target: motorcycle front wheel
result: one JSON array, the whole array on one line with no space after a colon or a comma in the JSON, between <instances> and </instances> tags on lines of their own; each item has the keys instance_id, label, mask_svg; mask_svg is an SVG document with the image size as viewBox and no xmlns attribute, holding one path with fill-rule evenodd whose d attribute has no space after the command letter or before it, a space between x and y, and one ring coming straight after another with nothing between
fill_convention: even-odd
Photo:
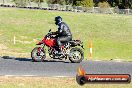
<instances>
[{"instance_id":1,"label":"motorcycle front wheel","mask_svg":"<svg viewBox=\"0 0 132 88\"><path fill-rule=\"evenodd\" d=\"M78 63L82 62L82 61L84 58L84 51L83 53L82 49L75 47L77 48L73 48L70 50L70 54L69 59L72 63Z\"/></svg>"},{"instance_id":2,"label":"motorcycle front wheel","mask_svg":"<svg viewBox=\"0 0 132 88\"><path fill-rule=\"evenodd\" d=\"M39 54L38 52L38 49L42 47L36 47L32 50L31 55L31 57L33 61L39 62L43 62L45 60L46 56L45 51L44 53L44 49L41 50Z\"/></svg>"}]
</instances>

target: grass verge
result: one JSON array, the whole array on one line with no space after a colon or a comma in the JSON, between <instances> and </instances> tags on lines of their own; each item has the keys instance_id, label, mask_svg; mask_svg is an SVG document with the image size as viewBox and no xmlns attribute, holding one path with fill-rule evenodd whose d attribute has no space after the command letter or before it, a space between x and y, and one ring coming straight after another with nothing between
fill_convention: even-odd
<instances>
[{"instance_id":1,"label":"grass verge","mask_svg":"<svg viewBox=\"0 0 132 88\"><path fill-rule=\"evenodd\" d=\"M129 84L86 84L83 86L81 86L77 84L75 78L69 78L61 77L63 78L52 77L54 78L50 77L6 77L1 76L0 79L0 88L132 88L132 84L131 83Z\"/></svg>"},{"instance_id":2,"label":"grass verge","mask_svg":"<svg viewBox=\"0 0 132 88\"><path fill-rule=\"evenodd\" d=\"M41 10L32 10L13 8L0 8L0 44L3 44L8 47L7 51L11 49L18 52L19 53L30 53L33 48L34 48L36 43L35 39L40 38L41 38L47 33L49 29L52 29L52 31L56 31L57 27L54 23L54 17L59 15L62 16L63 20L69 25L73 34L73 38L76 39L80 39L84 42L84 46L85 50L84 49L85 54L85 58L88 58L89 49L88 47L88 43L91 39L93 43L93 60L96 59L104 60L117 59L121 59L129 61L132 61L132 24L132 16L127 15L123 15L111 14L112 15L104 14L96 14L82 13L68 12ZM16 41L17 39L15 46L13 43L13 38L14 34L16 37ZM2 52L0 52L0 53L4 53Z\"/></svg>"}]
</instances>

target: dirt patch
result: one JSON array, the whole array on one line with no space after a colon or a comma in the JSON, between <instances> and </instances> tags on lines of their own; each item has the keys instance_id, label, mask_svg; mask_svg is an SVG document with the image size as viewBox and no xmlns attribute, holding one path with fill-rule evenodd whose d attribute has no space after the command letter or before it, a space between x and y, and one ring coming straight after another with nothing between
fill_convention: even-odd
<instances>
[{"instance_id":1,"label":"dirt patch","mask_svg":"<svg viewBox=\"0 0 132 88\"><path fill-rule=\"evenodd\" d=\"M78 85L75 78L70 78L66 77L68 78L62 77L63 78L53 77L11 77L1 76L0 79L0 88L132 88L132 85L130 84L89 84L81 86Z\"/></svg>"},{"instance_id":2,"label":"dirt patch","mask_svg":"<svg viewBox=\"0 0 132 88\"><path fill-rule=\"evenodd\" d=\"M62 85L67 85L74 84L75 83L75 79L73 78L67 78L63 77L65 78L61 78L53 77L55 78L51 77L15 77L1 76L0 79L0 85L10 85L8 84L13 85L20 87L18 86L21 86L23 88L24 87L25 88L25 87L30 85L31 86L36 85L40 85L41 83L41 86L45 86L46 87L45 85L49 86L48 88L50 88L50 84L51 85L53 86L53 85L57 86L61 84ZM38 88L40 88L39 86Z\"/></svg>"},{"instance_id":3,"label":"dirt patch","mask_svg":"<svg viewBox=\"0 0 132 88\"><path fill-rule=\"evenodd\" d=\"M10 49L6 46L4 44L0 44L0 56L10 56L17 57L30 58L30 56L31 58L30 53L18 53L20 52L17 52L21 50L14 49Z\"/></svg>"},{"instance_id":4,"label":"dirt patch","mask_svg":"<svg viewBox=\"0 0 132 88\"><path fill-rule=\"evenodd\" d=\"M8 47L3 44L0 44L0 51L3 50L8 49Z\"/></svg>"}]
</instances>

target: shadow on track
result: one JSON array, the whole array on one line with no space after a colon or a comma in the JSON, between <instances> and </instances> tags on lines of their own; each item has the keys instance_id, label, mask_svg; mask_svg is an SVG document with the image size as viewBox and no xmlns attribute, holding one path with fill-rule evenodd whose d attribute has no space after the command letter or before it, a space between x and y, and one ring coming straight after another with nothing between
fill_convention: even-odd
<instances>
[{"instance_id":1,"label":"shadow on track","mask_svg":"<svg viewBox=\"0 0 132 88\"><path fill-rule=\"evenodd\" d=\"M18 58L7 56L3 56L2 58L7 60L10 59L20 61L25 61L36 62L34 61L30 58ZM45 60L42 62L58 62L69 63L71 62L60 60Z\"/></svg>"}]
</instances>

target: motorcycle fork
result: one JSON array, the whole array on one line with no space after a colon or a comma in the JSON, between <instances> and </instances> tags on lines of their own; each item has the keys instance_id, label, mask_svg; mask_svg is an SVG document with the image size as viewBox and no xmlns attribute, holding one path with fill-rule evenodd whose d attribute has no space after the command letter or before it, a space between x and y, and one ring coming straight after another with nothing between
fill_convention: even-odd
<instances>
[{"instance_id":1,"label":"motorcycle fork","mask_svg":"<svg viewBox=\"0 0 132 88\"><path fill-rule=\"evenodd\" d=\"M38 50L37 55L40 56L41 48L39 46Z\"/></svg>"},{"instance_id":2,"label":"motorcycle fork","mask_svg":"<svg viewBox=\"0 0 132 88\"><path fill-rule=\"evenodd\" d=\"M39 47L38 50L37 56L38 55L39 57L42 50L43 50L44 46L43 47Z\"/></svg>"}]
</instances>

